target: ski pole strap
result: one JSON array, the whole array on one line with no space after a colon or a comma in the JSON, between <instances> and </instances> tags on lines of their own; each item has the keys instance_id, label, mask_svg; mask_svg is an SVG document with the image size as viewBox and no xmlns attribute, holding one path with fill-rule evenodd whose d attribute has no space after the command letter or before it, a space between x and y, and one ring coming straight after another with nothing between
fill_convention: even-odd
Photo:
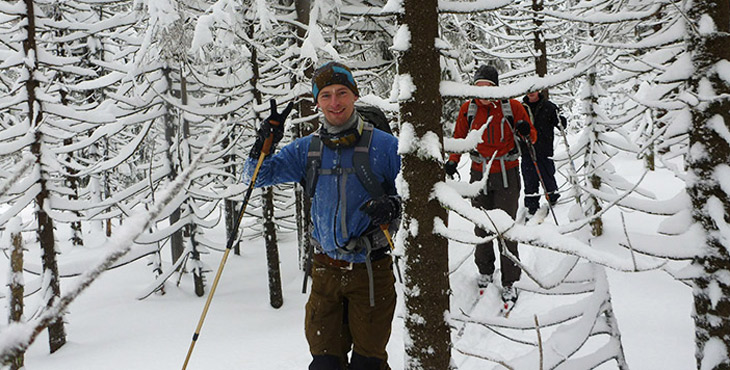
<instances>
[{"instance_id":1,"label":"ski pole strap","mask_svg":"<svg viewBox=\"0 0 730 370\"><path fill-rule=\"evenodd\" d=\"M304 272L302 288L302 294L306 294L307 291L308 279L311 273L313 256L314 253L311 242L309 242L306 254L306 260L304 268Z\"/></svg>"},{"instance_id":2,"label":"ski pole strap","mask_svg":"<svg viewBox=\"0 0 730 370\"><path fill-rule=\"evenodd\" d=\"M505 168L504 160L500 160L501 171L503 183L503 186L505 189L508 188L509 184L508 183L508 179L506 171L506 166Z\"/></svg>"},{"instance_id":3,"label":"ski pole strap","mask_svg":"<svg viewBox=\"0 0 730 370\"><path fill-rule=\"evenodd\" d=\"M399 264L400 256L396 255L395 256L394 261L394 265L395 265L398 277L398 281L402 284L403 284L403 280L402 275Z\"/></svg>"},{"instance_id":4,"label":"ski pole strap","mask_svg":"<svg viewBox=\"0 0 730 370\"><path fill-rule=\"evenodd\" d=\"M370 307L375 307L374 290L374 285L373 272L371 258L372 246L368 240L366 243L367 253L365 262L367 271L368 279L369 295L369 299Z\"/></svg>"},{"instance_id":5,"label":"ski pole strap","mask_svg":"<svg viewBox=\"0 0 730 370\"><path fill-rule=\"evenodd\" d=\"M339 180L339 190L340 198L339 202L341 206L340 209L341 214L340 219L340 225L342 237L345 238L349 235L347 224L347 185L348 173L354 172L354 168L346 169L339 168L342 173L342 177L340 182Z\"/></svg>"}]
</instances>

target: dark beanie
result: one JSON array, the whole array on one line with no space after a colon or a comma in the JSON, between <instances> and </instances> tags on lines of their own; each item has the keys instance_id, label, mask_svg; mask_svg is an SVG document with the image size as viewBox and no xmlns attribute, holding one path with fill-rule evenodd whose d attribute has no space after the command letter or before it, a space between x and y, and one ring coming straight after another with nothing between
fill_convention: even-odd
<instances>
[{"instance_id":1,"label":"dark beanie","mask_svg":"<svg viewBox=\"0 0 730 370\"><path fill-rule=\"evenodd\" d=\"M351 71L347 66L337 62L329 62L315 70L312 79L312 93L316 102L320 90L327 86L338 84L344 85L348 88L357 96L359 96L359 92Z\"/></svg>"},{"instance_id":2,"label":"dark beanie","mask_svg":"<svg viewBox=\"0 0 730 370\"><path fill-rule=\"evenodd\" d=\"M492 82L494 86L499 86L499 77L498 72L496 68L490 65L481 65L477 70L474 76L474 82L481 80L486 80Z\"/></svg>"}]
</instances>

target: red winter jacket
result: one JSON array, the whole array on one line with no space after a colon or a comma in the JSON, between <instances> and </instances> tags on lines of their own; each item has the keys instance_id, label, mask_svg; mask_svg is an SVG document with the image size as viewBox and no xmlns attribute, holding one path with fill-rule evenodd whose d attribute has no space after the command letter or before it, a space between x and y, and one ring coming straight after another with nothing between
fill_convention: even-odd
<instances>
[{"instance_id":1,"label":"red winter jacket","mask_svg":"<svg viewBox=\"0 0 730 370\"><path fill-rule=\"evenodd\" d=\"M471 125L471 130L479 130L487 121L487 117L492 117L488 127L484 130L481 143L477 145L476 149L485 160L485 165L496 151L496 157L500 157L510 152L515 147L513 132L507 120L503 120L503 113L501 107L501 101L490 101L484 105L480 99L475 99L477 106L477 111ZM509 99L515 123L521 120L529 122L531 127L530 134L530 140L533 144L537 138L537 133L525 109L518 100ZM468 122L467 115L469 100L461 106L454 130L454 138L466 138ZM490 173L502 172L500 163L495 159L490 169ZM504 162L506 170L520 165L518 160ZM458 163L462 154L451 154L448 160ZM482 164L472 161L472 170L482 171Z\"/></svg>"}]
</instances>

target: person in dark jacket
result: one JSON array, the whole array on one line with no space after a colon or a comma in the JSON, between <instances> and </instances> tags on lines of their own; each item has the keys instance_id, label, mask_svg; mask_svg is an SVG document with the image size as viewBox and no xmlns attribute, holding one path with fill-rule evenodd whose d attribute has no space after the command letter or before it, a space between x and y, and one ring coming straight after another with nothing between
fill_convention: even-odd
<instances>
[{"instance_id":1,"label":"person in dark jacket","mask_svg":"<svg viewBox=\"0 0 730 370\"><path fill-rule=\"evenodd\" d=\"M540 198L544 191L541 186L540 181L535 164L537 164L547 192L547 198L551 205L555 205L560 196L555 178L556 169L552 159L553 153L554 130L560 123L558 107L539 92L530 92L522 100L531 110L534 124L537 134L537 141L533 144L535 151L535 162L531 156L528 147L523 143L521 167L524 184L524 203L529 215L534 215L540 206Z\"/></svg>"},{"instance_id":2,"label":"person in dark jacket","mask_svg":"<svg viewBox=\"0 0 730 370\"><path fill-rule=\"evenodd\" d=\"M319 176L313 187L311 214L313 229L311 237L315 250L311 274L312 287L305 311L305 333L312 357L309 370L388 370L386 346L389 340L396 302L395 282L388 240L384 236L381 226L394 225L400 220L401 200L395 193L395 180L400 170L400 157L397 152L397 138L367 125L357 112L354 105L359 96L357 85L349 68L343 64L330 62L317 69L313 74L312 91L318 108L322 113L320 129L313 134L296 140L282 148L278 153L266 156L260 168L256 186L266 186L287 182L304 183L307 177L309 147L314 135L318 135L322 143L321 162ZM355 150L361 138L365 138L365 130L370 130L369 165L375 180L390 191L374 199L356 175L353 163ZM249 159L249 165L257 163L264 140L272 134L275 142L281 139L286 115L278 114L274 104L271 116L263 122Z\"/></svg>"},{"instance_id":3,"label":"person in dark jacket","mask_svg":"<svg viewBox=\"0 0 730 370\"><path fill-rule=\"evenodd\" d=\"M514 99L500 100L473 99L463 103L456 121L454 132L454 138L465 138L471 130L478 130L486 125L480 142L471 156L471 175L470 182L476 182L488 175L485 189L472 199L472 204L484 210L501 209L515 219L520 198L519 152L515 143L522 137L533 142L536 138L536 132L525 109L519 101ZM492 282L496 259L492 241L478 244L475 250L475 259L480 275L477 279L477 285L482 289ZM504 254L500 255L501 270L502 298L507 305L512 304L516 301L518 293L513 284L520 279L521 269ZM474 75L474 85L479 86L498 86L499 78L497 69L490 65L481 65ZM445 173L451 177L456 174L461 155L453 152L444 165ZM513 255L518 256L518 243L510 240L500 240ZM480 237L487 237L487 231L475 226L475 234ZM494 156L491 167L486 166Z\"/></svg>"}]
</instances>

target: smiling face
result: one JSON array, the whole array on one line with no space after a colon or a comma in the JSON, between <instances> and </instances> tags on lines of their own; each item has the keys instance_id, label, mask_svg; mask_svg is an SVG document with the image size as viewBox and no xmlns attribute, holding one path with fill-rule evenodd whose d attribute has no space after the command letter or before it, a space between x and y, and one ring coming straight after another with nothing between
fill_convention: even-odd
<instances>
[{"instance_id":1,"label":"smiling face","mask_svg":"<svg viewBox=\"0 0 730 370\"><path fill-rule=\"evenodd\" d=\"M537 91L533 92L531 92L527 94L528 100L531 102L537 102L539 99L539 92Z\"/></svg>"},{"instance_id":2,"label":"smiling face","mask_svg":"<svg viewBox=\"0 0 730 370\"><path fill-rule=\"evenodd\" d=\"M358 98L347 86L339 84L334 84L325 87L320 90L317 99L317 105L323 113L327 121L333 126L341 126L347 122L352 115L355 109L354 103Z\"/></svg>"}]
</instances>

